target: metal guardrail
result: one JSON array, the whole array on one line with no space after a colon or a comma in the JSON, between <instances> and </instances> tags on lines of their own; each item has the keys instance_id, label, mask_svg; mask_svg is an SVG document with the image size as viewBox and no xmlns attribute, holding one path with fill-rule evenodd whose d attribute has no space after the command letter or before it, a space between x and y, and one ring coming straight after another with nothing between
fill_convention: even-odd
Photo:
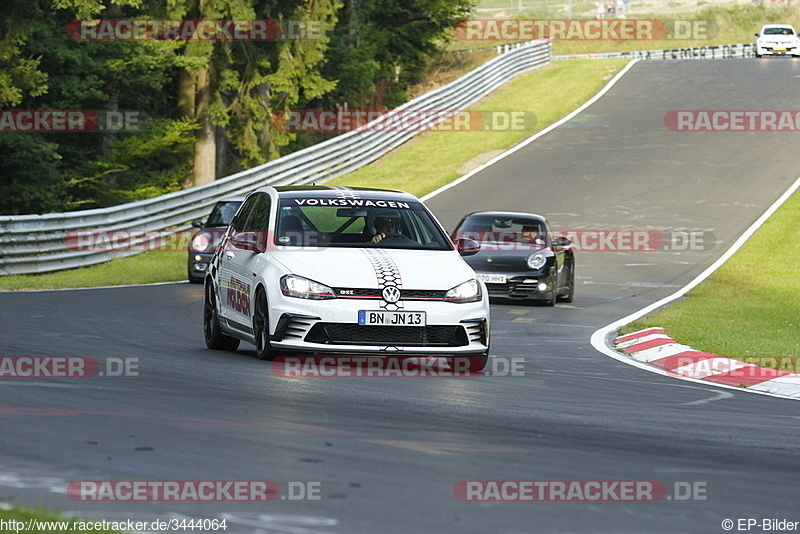
<instances>
[{"instance_id":1,"label":"metal guardrail","mask_svg":"<svg viewBox=\"0 0 800 534\"><path fill-rule=\"evenodd\" d=\"M0 275L41 273L86 266L141 252L142 246L130 246L146 240L148 235L188 229L190 221L207 215L215 202L222 197L245 194L261 186L322 183L355 170L377 159L421 132L422 128L394 131L370 131L370 124L360 130L355 130L256 167L217 180L211 183L145 200L102 209L38 215L0 216ZM517 45L458 79L405 104L393 111L421 111L462 110L518 74L551 63L552 47L550 41L531 41ZM78 232L115 232L136 232L136 239L114 241L114 245L94 250L80 250L68 245L68 240Z\"/></svg>"}]
</instances>

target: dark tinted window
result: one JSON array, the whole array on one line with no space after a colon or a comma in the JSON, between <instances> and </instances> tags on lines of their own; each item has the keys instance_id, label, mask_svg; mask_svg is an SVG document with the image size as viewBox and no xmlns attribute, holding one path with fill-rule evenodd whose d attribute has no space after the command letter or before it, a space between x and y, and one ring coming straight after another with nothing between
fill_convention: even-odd
<instances>
[{"instance_id":1,"label":"dark tinted window","mask_svg":"<svg viewBox=\"0 0 800 534\"><path fill-rule=\"evenodd\" d=\"M467 237L482 242L515 242L540 244L547 243L547 229L545 223L539 219L520 217L506 216L472 215L462 220L454 234L458 237Z\"/></svg>"},{"instance_id":2,"label":"dark tinted window","mask_svg":"<svg viewBox=\"0 0 800 534\"><path fill-rule=\"evenodd\" d=\"M258 199L258 195L250 195L244 202L231 224L232 229L236 232L242 232L248 217L254 205Z\"/></svg>"},{"instance_id":3,"label":"dark tinted window","mask_svg":"<svg viewBox=\"0 0 800 534\"><path fill-rule=\"evenodd\" d=\"M244 231L259 232L265 232L269 230L269 224L271 200L267 194L260 193L255 195L256 201L249 215L245 224Z\"/></svg>"},{"instance_id":4,"label":"dark tinted window","mask_svg":"<svg viewBox=\"0 0 800 534\"><path fill-rule=\"evenodd\" d=\"M204 225L206 227L221 227L229 225L241 204L239 201L221 201L216 204Z\"/></svg>"}]
</instances>

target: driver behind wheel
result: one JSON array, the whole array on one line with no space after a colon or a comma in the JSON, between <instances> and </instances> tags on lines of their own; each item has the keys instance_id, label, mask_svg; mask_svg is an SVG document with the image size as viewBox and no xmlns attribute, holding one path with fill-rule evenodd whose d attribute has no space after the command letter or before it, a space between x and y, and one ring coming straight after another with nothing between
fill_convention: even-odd
<instances>
[{"instance_id":1,"label":"driver behind wheel","mask_svg":"<svg viewBox=\"0 0 800 534\"><path fill-rule=\"evenodd\" d=\"M386 210L378 213L374 220L374 224L376 231L375 235L370 240L371 243L379 243L388 236L400 234L400 214L391 210Z\"/></svg>"}]
</instances>

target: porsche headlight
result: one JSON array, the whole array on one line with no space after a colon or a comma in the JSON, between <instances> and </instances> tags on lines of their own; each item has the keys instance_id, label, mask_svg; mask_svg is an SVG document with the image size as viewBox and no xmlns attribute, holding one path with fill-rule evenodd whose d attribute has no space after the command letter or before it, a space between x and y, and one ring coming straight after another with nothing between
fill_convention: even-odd
<instances>
[{"instance_id":1,"label":"porsche headlight","mask_svg":"<svg viewBox=\"0 0 800 534\"><path fill-rule=\"evenodd\" d=\"M534 270L538 270L542 268L546 263L546 256L541 253L535 253L528 257L527 263L530 268Z\"/></svg>"},{"instance_id":2,"label":"porsche headlight","mask_svg":"<svg viewBox=\"0 0 800 534\"><path fill-rule=\"evenodd\" d=\"M453 288L448 291L445 296L445 300L451 302L462 303L475 302L481 300L482 297L480 285L477 280L472 279Z\"/></svg>"},{"instance_id":3,"label":"porsche headlight","mask_svg":"<svg viewBox=\"0 0 800 534\"><path fill-rule=\"evenodd\" d=\"M294 275L285 275L280 280L280 287L283 295L291 297L314 300L322 300L335 298L333 291L330 287L306 278Z\"/></svg>"}]
</instances>

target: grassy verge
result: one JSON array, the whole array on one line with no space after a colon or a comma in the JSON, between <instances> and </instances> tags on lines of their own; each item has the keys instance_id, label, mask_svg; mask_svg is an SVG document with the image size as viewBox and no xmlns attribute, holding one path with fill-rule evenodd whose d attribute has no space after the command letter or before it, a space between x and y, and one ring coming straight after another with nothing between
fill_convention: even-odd
<instances>
[{"instance_id":1,"label":"grassy verge","mask_svg":"<svg viewBox=\"0 0 800 534\"><path fill-rule=\"evenodd\" d=\"M126 258L120 258L94 266L58 272L34 275L13 275L0 277L0 290L47 289L93 287L175 281L187 279L187 251L166 251L154 250Z\"/></svg>"},{"instance_id":2,"label":"grassy verge","mask_svg":"<svg viewBox=\"0 0 800 534\"><path fill-rule=\"evenodd\" d=\"M663 326L671 337L696 349L768 367L800 373L800 264L797 260L800 256L800 194L796 193L755 233L741 249L707 280L688 293L685 299L660 311L653 313L626 327L624 332L628 333L652 326Z\"/></svg>"},{"instance_id":3,"label":"grassy verge","mask_svg":"<svg viewBox=\"0 0 800 534\"><path fill-rule=\"evenodd\" d=\"M4 521L7 527L3 532L13 533L18 532L33 532L43 534L90 532L101 534L116 534L122 532L117 530L99 529L76 529L72 526L80 526L81 519L66 518L39 508L31 508L15 506L11 507L3 505L0 509L0 520ZM22 525L11 523L14 527L8 526L10 521L22 522ZM36 521L35 525L31 523L32 528L27 528L30 520ZM57 528L65 525L69 528ZM95 526L96 519L91 526ZM44 523L51 523L50 526ZM61 525L51 524L60 523Z\"/></svg>"},{"instance_id":4,"label":"grassy verge","mask_svg":"<svg viewBox=\"0 0 800 534\"><path fill-rule=\"evenodd\" d=\"M488 152L505 149L566 114L596 93L613 73L620 70L627 60L578 60L560 63L519 76L478 103L472 109L513 110L532 110L537 118L536 127L520 131L452 133L442 132L421 134L389 155L363 169L338 179L333 183L407 190L418 195L423 195L457 178L459 166ZM168 252L154 251L89 267L41 275L17 275L0 277L0 290L43 289L90 287L186 280L186 252L176 251Z\"/></svg>"},{"instance_id":5,"label":"grassy verge","mask_svg":"<svg viewBox=\"0 0 800 534\"><path fill-rule=\"evenodd\" d=\"M771 7L747 5L731 6L709 7L698 12L666 15L636 11L629 19L679 20L686 21L710 21L708 36L697 34L695 39L676 40L554 40L554 55L614 52L625 52L643 50L684 48L755 42L754 34L765 23L792 23L800 18L800 6L782 7ZM468 41L455 39L449 43L450 50L474 50L514 41ZM565 14L554 13L546 14L529 12L518 15L516 13L510 18L566 18ZM475 18L491 18L484 15ZM575 14L573 18L583 18ZM593 13L587 18L593 18Z\"/></svg>"},{"instance_id":6,"label":"grassy verge","mask_svg":"<svg viewBox=\"0 0 800 534\"><path fill-rule=\"evenodd\" d=\"M615 41L611 40L599 41L555 41L553 54L568 54L593 53L662 49L671 49L710 46L741 43L755 43L754 33L760 30L761 25L768 23L790 23L800 18L800 6L784 7L742 6L726 7L711 7L695 13L668 16L658 15L644 15L633 17L639 19L662 19L694 21L713 21L709 28L717 27L718 33L711 38L686 40Z\"/></svg>"}]
</instances>

